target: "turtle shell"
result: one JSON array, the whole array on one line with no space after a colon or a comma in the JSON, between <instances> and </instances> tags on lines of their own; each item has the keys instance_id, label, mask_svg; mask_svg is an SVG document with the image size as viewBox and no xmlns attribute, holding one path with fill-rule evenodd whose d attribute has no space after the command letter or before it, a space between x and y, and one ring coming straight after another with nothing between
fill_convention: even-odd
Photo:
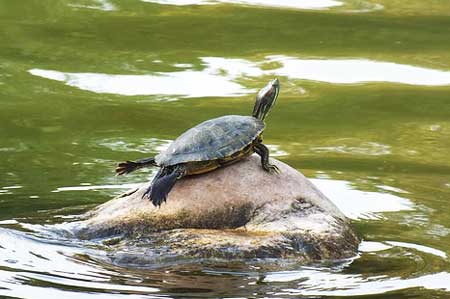
<instances>
[{"instance_id":1,"label":"turtle shell","mask_svg":"<svg viewBox=\"0 0 450 299\"><path fill-rule=\"evenodd\" d=\"M157 165L166 166L195 161L205 161L218 159L228 157L241 150L248 145L261 134L265 127L264 123L260 120L251 116L230 115L209 120L199 124L180 135L167 149L156 156Z\"/></svg>"}]
</instances>

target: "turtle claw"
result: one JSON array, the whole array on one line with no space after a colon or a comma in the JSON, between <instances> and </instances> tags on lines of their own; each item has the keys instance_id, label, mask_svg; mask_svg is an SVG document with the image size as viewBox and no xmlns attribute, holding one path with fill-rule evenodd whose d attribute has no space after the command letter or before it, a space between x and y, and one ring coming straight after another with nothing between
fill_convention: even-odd
<instances>
[{"instance_id":1,"label":"turtle claw","mask_svg":"<svg viewBox=\"0 0 450 299\"><path fill-rule=\"evenodd\" d=\"M267 164L267 171L271 173L272 174L280 174L281 171L279 169L276 165L269 164L268 166Z\"/></svg>"},{"instance_id":2,"label":"turtle claw","mask_svg":"<svg viewBox=\"0 0 450 299\"><path fill-rule=\"evenodd\" d=\"M163 202L166 202L166 198L163 198L159 199L150 199L153 205L156 207L160 208Z\"/></svg>"},{"instance_id":3,"label":"turtle claw","mask_svg":"<svg viewBox=\"0 0 450 299\"><path fill-rule=\"evenodd\" d=\"M138 168L138 164L134 162L130 161L126 161L126 162L119 163L116 169L115 168L116 174L117 176L127 174L137 169Z\"/></svg>"},{"instance_id":4,"label":"turtle claw","mask_svg":"<svg viewBox=\"0 0 450 299\"><path fill-rule=\"evenodd\" d=\"M145 199L146 198L150 200L150 196L151 188L148 188L146 192L142 195L142 199Z\"/></svg>"},{"instance_id":5,"label":"turtle claw","mask_svg":"<svg viewBox=\"0 0 450 299\"><path fill-rule=\"evenodd\" d=\"M149 187L146 192L142 195L142 199L146 199L150 200L155 207L160 207L164 201L165 203L166 201L166 197L158 198L151 198L151 193L152 189L153 188Z\"/></svg>"}]
</instances>

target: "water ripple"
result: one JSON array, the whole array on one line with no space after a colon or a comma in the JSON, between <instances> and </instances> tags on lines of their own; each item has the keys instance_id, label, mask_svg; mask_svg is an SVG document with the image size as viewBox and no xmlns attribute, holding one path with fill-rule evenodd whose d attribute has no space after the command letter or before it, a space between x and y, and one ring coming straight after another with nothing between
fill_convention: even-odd
<instances>
[{"instance_id":1,"label":"water ripple","mask_svg":"<svg viewBox=\"0 0 450 299\"><path fill-rule=\"evenodd\" d=\"M74 246L63 246L64 240L56 240L52 245L51 240L41 239L28 234L7 229L0 228L0 238L2 246L0 246L0 296L10 296L24 298L52 298L56 297L65 298L109 298L113 293L116 298L121 293L130 295L130 298L144 298L136 294L145 294L157 292L158 288L120 284L114 282L115 277L127 278L127 276L115 271L108 270L82 257L87 254L99 256L103 255L102 251ZM83 288L83 293L78 292Z\"/></svg>"},{"instance_id":2,"label":"water ripple","mask_svg":"<svg viewBox=\"0 0 450 299\"><path fill-rule=\"evenodd\" d=\"M139 152L148 154L150 152L160 152L166 150L172 140L153 138L144 138L137 140L131 140L124 138L110 138L106 139L103 139L95 142L95 145L105 147L114 151L125 152Z\"/></svg>"},{"instance_id":3,"label":"water ripple","mask_svg":"<svg viewBox=\"0 0 450 299\"><path fill-rule=\"evenodd\" d=\"M141 0L144 2L149 2L168 5L210 5L220 3L240 4L245 5L264 6L271 7L284 8L307 9L322 9L340 6L342 6L344 2L333 0L214 0L216 1L210 0Z\"/></svg>"},{"instance_id":4,"label":"water ripple","mask_svg":"<svg viewBox=\"0 0 450 299\"><path fill-rule=\"evenodd\" d=\"M374 142L364 142L357 146L341 145L331 146L315 147L311 147L311 150L318 153L331 152L347 154L371 155L373 156L386 155L391 154L391 146Z\"/></svg>"},{"instance_id":5,"label":"water ripple","mask_svg":"<svg viewBox=\"0 0 450 299\"><path fill-rule=\"evenodd\" d=\"M282 292L278 292L277 295L288 295L323 296L352 296L382 294L388 292L405 289L422 287L428 289L450 291L450 286L447 281L450 281L450 273L446 272L440 272L413 278L404 278L396 277L388 278L384 276L367 277L357 274L350 274L332 273L331 272L312 269L288 273L266 275L265 282L274 282L299 280L298 288L285 288Z\"/></svg>"},{"instance_id":6,"label":"water ripple","mask_svg":"<svg viewBox=\"0 0 450 299\"><path fill-rule=\"evenodd\" d=\"M332 83L345 84L367 82L384 82L401 83L413 85L420 85L437 86L450 84L450 72L437 70L415 66L399 64L391 62L383 62L364 59L300 59L299 58L282 56L269 56L268 59L273 62L279 62L283 66L273 71L273 73L282 76L286 76L292 78L327 82Z\"/></svg>"},{"instance_id":7,"label":"water ripple","mask_svg":"<svg viewBox=\"0 0 450 299\"><path fill-rule=\"evenodd\" d=\"M382 62L363 59L303 59L279 55L266 57L266 61L254 62L247 60L216 57L200 57L204 70L194 70L185 65L185 70L173 72L155 72L143 75L90 73L72 73L34 68L29 70L30 74L44 78L63 82L69 86L97 93L109 93L129 96L144 95L175 96L172 99L196 97L229 97L240 96L253 93L254 89L248 88L235 81L249 77L274 76L284 76L290 79L312 80L337 84L343 84L373 82L385 82L415 85L441 86L450 84L450 72L389 62ZM276 67L272 69L263 68L266 63L276 63Z\"/></svg>"},{"instance_id":8,"label":"water ripple","mask_svg":"<svg viewBox=\"0 0 450 299\"><path fill-rule=\"evenodd\" d=\"M93 9L97 10L108 11L112 11L116 10L116 7L110 1L106 0L93 0L91 5L82 4L78 4L74 3L68 4L70 7L79 8Z\"/></svg>"},{"instance_id":9,"label":"water ripple","mask_svg":"<svg viewBox=\"0 0 450 299\"><path fill-rule=\"evenodd\" d=\"M384 218L380 213L407 210L413 210L415 205L408 199L387 193L360 191L353 188L350 183L346 181L322 179L310 179L333 203L337 205L340 210L349 218L354 219L362 219L375 220Z\"/></svg>"},{"instance_id":10,"label":"water ripple","mask_svg":"<svg viewBox=\"0 0 450 299\"><path fill-rule=\"evenodd\" d=\"M252 92L239 84L230 81L230 79L218 74L211 73L209 69L202 71L197 71L189 70L177 72L157 73L146 75L117 75L93 73L67 73L51 70L32 69L28 72L36 76L63 82L70 86L97 93L109 93L129 96L144 95L172 95L189 98L190 97L227 97L243 95Z\"/></svg>"}]
</instances>

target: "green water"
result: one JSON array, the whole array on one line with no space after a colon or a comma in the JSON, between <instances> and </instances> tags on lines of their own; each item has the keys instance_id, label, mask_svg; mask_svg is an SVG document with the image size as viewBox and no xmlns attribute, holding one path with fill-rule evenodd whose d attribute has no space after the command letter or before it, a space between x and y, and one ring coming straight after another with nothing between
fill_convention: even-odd
<instances>
[{"instance_id":1,"label":"green water","mask_svg":"<svg viewBox=\"0 0 450 299\"><path fill-rule=\"evenodd\" d=\"M175 6L138 1L40 0L0 0L0 256L0 297L11 298L120 298L198 298L341 298L450 298L450 50L450 3L446 1L349 1L330 9L316 10L230 4ZM276 157L306 174L351 218L358 233L364 241L358 258L333 266L313 265L309 267L291 265L269 270L243 263L219 264L208 262L191 265L151 265L144 269L116 265L95 257L104 254L92 244L76 244L43 236L42 225L63 223L122 192L129 184L148 180L154 172L148 170L123 178L114 177L115 162L153 155L188 128L204 120L226 114L249 114L253 105L255 92L275 75L280 79L282 89L276 106L268 118L265 140Z\"/></svg>"}]
</instances>

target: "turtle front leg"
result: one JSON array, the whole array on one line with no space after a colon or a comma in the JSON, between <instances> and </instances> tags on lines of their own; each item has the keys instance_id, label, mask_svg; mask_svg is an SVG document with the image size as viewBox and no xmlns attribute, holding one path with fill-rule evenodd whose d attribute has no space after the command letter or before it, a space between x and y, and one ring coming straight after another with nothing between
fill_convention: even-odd
<instances>
[{"instance_id":1,"label":"turtle front leg","mask_svg":"<svg viewBox=\"0 0 450 299\"><path fill-rule=\"evenodd\" d=\"M254 147L255 152L261 157L261 163L264 170L271 173L280 173L280 171L278 167L269 163L269 150L265 145L261 143L257 143Z\"/></svg>"}]
</instances>

